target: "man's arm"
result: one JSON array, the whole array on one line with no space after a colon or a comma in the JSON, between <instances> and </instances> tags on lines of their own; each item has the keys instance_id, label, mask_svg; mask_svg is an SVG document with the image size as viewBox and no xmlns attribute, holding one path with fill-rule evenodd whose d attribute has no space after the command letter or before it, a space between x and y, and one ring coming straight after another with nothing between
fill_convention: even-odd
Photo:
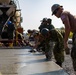
<instances>
[{"instance_id":1,"label":"man's arm","mask_svg":"<svg viewBox=\"0 0 76 75\"><path fill-rule=\"evenodd\" d=\"M68 18L64 21L65 28L65 32L64 41L64 47L67 48L67 43L70 32L70 24Z\"/></svg>"}]
</instances>

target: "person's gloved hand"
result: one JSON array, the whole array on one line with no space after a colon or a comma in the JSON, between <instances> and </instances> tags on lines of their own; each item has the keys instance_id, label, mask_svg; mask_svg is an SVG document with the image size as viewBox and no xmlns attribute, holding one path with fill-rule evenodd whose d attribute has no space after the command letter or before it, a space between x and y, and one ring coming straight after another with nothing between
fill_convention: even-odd
<instances>
[{"instance_id":1,"label":"person's gloved hand","mask_svg":"<svg viewBox=\"0 0 76 75\"><path fill-rule=\"evenodd\" d=\"M70 54L70 50L67 46L67 48L65 48L65 52L68 56Z\"/></svg>"}]
</instances>

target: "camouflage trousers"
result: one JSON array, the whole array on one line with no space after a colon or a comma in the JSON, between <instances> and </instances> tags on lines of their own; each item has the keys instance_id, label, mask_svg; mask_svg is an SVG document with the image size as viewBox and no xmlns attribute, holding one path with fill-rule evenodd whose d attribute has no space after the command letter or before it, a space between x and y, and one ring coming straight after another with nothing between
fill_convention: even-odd
<instances>
[{"instance_id":1,"label":"camouflage trousers","mask_svg":"<svg viewBox=\"0 0 76 75\"><path fill-rule=\"evenodd\" d=\"M45 55L47 60L51 60L52 56L52 51L49 50L48 52L45 52Z\"/></svg>"},{"instance_id":2,"label":"camouflage trousers","mask_svg":"<svg viewBox=\"0 0 76 75\"><path fill-rule=\"evenodd\" d=\"M60 47L59 43L57 43L54 48L53 50L53 54L56 61L57 62L58 62L62 64L64 61L64 48L63 43Z\"/></svg>"},{"instance_id":3,"label":"camouflage trousers","mask_svg":"<svg viewBox=\"0 0 76 75\"><path fill-rule=\"evenodd\" d=\"M47 59L51 59L52 57L52 52L56 61L57 62L62 64L64 61L64 47L62 43L61 44L57 43L55 44L51 42L49 44L51 45L45 44L44 46L45 48L43 50L45 53Z\"/></svg>"},{"instance_id":4,"label":"camouflage trousers","mask_svg":"<svg viewBox=\"0 0 76 75\"><path fill-rule=\"evenodd\" d=\"M44 50L45 54L47 60L50 60L52 57L53 45L54 45L53 42L50 41L47 45L47 42L44 46Z\"/></svg>"},{"instance_id":5,"label":"camouflage trousers","mask_svg":"<svg viewBox=\"0 0 76 75\"><path fill-rule=\"evenodd\" d=\"M71 56L73 64L73 67L76 72L76 33L74 33L73 35L72 42L73 40L72 45Z\"/></svg>"}]
</instances>

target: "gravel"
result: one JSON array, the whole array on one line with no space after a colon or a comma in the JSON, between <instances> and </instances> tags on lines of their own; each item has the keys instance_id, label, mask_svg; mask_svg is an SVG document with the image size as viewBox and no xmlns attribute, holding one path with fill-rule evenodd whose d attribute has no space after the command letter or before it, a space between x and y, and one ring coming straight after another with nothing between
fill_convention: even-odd
<instances>
[{"instance_id":1,"label":"gravel","mask_svg":"<svg viewBox=\"0 0 76 75\"><path fill-rule=\"evenodd\" d=\"M73 65L72 64L72 60L70 55L66 55L65 53L65 59L63 63L63 66L62 66L66 72L70 75L75 75L74 72Z\"/></svg>"},{"instance_id":2,"label":"gravel","mask_svg":"<svg viewBox=\"0 0 76 75\"><path fill-rule=\"evenodd\" d=\"M70 75L75 75L74 72L72 61L70 53L69 55L66 55L65 53L65 59L63 63L63 67L66 72ZM71 53L72 44L68 44L69 49L70 47L70 51Z\"/></svg>"},{"instance_id":3,"label":"gravel","mask_svg":"<svg viewBox=\"0 0 76 75\"><path fill-rule=\"evenodd\" d=\"M72 61L70 53L69 55L67 55L65 53L65 59L63 63L63 66L62 66L66 72L70 75L75 75L74 72ZM69 49L70 47L70 51L71 53L72 44L68 44Z\"/></svg>"}]
</instances>

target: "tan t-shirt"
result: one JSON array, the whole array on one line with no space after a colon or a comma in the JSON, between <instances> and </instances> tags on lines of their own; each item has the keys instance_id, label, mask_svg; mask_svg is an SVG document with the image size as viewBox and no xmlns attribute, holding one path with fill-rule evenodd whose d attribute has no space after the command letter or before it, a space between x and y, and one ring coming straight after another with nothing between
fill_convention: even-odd
<instances>
[{"instance_id":1,"label":"tan t-shirt","mask_svg":"<svg viewBox=\"0 0 76 75\"><path fill-rule=\"evenodd\" d=\"M61 15L61 19L64 25L66 21L64 20L68 20L70 25L71 30L72 32L76 32L76 16L72 15L71 13L67 11L63 11Z\"/></svg>"}]
</instances>

